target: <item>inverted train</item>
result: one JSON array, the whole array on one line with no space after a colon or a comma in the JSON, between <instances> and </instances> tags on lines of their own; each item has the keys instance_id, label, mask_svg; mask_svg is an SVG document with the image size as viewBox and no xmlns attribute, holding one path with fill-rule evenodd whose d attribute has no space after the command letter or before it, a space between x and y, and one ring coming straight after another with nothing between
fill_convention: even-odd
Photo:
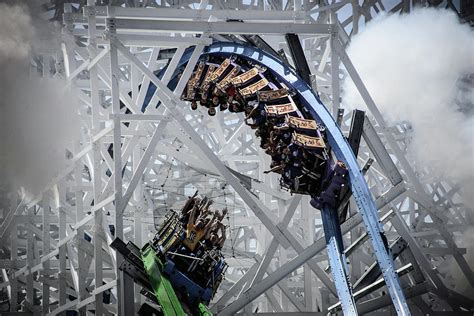
<instances>
[{"instance_id":1,"label":"inverted train","mask_svg":"<svg viewBox=\"0 0 474 316\"><path fill-rule=\"evenodd\" d=\"M199 61L182 95L182 99L190 102L193 111L200 106L206 107L209 115L214 116L218 110L245 114L246 122L260 139L260 147L273 159L266 173L275 172L281 175L280 186L292 193L307 194L312 196L311 204L319 209L323 202L335 207L341 188L346 185L347 169L343 162L332 160L324 126L316 122L310 113L299 104L299 96L276 78L265 67L234 56L227 58L215 56L207 56ZM336 174L338 180L330 183Z\"/></svg>"}]
</instances>

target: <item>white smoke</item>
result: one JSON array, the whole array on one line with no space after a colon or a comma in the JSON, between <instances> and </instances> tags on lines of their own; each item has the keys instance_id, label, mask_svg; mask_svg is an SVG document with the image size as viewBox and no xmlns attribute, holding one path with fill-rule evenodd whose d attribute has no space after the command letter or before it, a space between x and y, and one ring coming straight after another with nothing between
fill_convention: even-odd
<instances>
[{"instance_id":1,"label":"white smoke","mask_svg":"<svg viewBox=\"0 0 474 316\"><path fill-rule=\"evenodd\" d=\"M30 16L24 12L25 9L18 6L9 6L6 4L0 3L0 61L16 60L28 57L30 49L30 43L34 33Z\"/></svg>"},{"instance_id":2,"label":"white smoke","mask_svg":"<svg viewBox=\"0 0 474 316\"><path fill-rule=\"evenodd\" d=\"M474 288L470 284L465 275L460 268L453 256L447 256L445 262L437 267L437 269L444 278L444 284L457 292L473 300L474 300ZM471 268L474 268L472 265L474 262L474 228L467 228L460 236L460 240L457 243L459 248L466 248L466 254L464 254L464 258Z\"/></svg>"},{"instance_id":3,"label":"white smoke","mask_svg":"<svg viewBox=\"0 0 474 316\"><path fill-rule=\"evenodd\" d=\"M409 121L414 131L413 140L409 149L418 165L430 167L432 175L440 179L450 179L463 186L463 197L467 204L474 205L474 120L472 113L472 86L469 103L463 105L463 113L454 101L458 87L456 83L459 78L474 73L474 34L468 25L461 25L456 15L451 11L432 9L417 9L406 15L380 16L368 24L360 34L354 37L347 52L385 119L391 124L403 121ZM364 104L352 81L348 79L343 84L343 106L362 108Z\"/></svg>"},{"instance_id":4,"label":"white smoke","mask_svg":"<svg viewBox=\"0 0 474 316\"><path fill-rule=\"evenodd\" d=\"M75 99L71 93L67 90L63 80L53 79L35 78L30 75L31 69L30 65L32 52L36 49L37 43L44 47L54 44L54 29L50 28L49 23L29 14L35 11L30 7L10 5L0 2L0 149L0 186L5 191L9 191L23 187L31 194L36 194L58 174L66 164L66 148L71 148L71 143L79 131L74 107L71 101Z\"/></svg>"}]
</instances>

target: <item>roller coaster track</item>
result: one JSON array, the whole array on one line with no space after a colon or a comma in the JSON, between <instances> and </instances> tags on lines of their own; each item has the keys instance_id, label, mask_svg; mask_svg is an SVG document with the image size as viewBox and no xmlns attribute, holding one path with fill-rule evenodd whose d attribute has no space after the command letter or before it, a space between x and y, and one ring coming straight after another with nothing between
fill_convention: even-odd
<instances>
[{"instance_id":1,"label":"roller coaster track","mask_svg":"<svg viewBox=\"0 0 474 316\"><path fill-rule=\"evenodd\" d=\"M314 90L286 64L272 55L253 47L231 42L217 42L206 48L200 58L201 63L211 59L224 61L234 59L244 61L248 65L259 66L262 70L261 78L266 79L264 74L270 74L269 85L274 91L277 86L270 84L274 81L281 83L295 93L295 97L298 108L298 116L317 121L318 126L323 126L325 137L334 158L344 163L347 168L348 182L374 249L375 254L394 306L399 315L411 315L394 266L392 255L387 247L382 225L378 216L378 212L366 181L352 149L331 115ZM357 314L352 288L347 278L346 260L344 255L339 220L337 214L337 205L325 202L311 204L321 210L331 270L344 314L349 315ZM192 49L184 53L174 74L167 87L174 88L179 78L179 74L185 67L192 53ZM240 309L237 301L233 302L220 313L224 315L235 313ZM146 107L156 87L152 85L148 89L143 109ZM327 188L322 187L319 192L305 192L312 196L315 202ZM256 297L262 293L253 292L252 296ZM164 69L157 76L163 76Z\"/></svg>"}]
</instances>

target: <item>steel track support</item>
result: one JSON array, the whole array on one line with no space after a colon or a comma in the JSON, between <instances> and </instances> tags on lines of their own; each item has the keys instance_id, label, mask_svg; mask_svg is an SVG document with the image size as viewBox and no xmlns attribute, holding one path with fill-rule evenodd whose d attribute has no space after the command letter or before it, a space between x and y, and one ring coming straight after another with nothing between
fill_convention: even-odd
<instances>
[{"instance_id":1,"label":"steel track support","mask_svg":"<svg viewBox=\"0 0 474 316\"><path fill-rule=\"evenodd\" d=\"M114 124L113 133L114 177L115 215L115 237L123 240L123 209L126 208L122 206L123 201L122 186L122 162L121 158L122 154L121 145L122 147L121 136L121 122L119 118L115 116L113 120ZM118 267L122 264L123 258L119 253L116 253L116 263L117 291L118 309L119 315L134 315L134 290L126 276ZM110 44L110 76L112 104L112 114L120 114L120 89L119 85L120 71L118 61L118 51L115 44L111 39ZM113 7L109 7L107 22L107 27L112 39L116 33L114 14Z\"/></svg>"},{"instance_id":2,"label":"steel track support","mask_svg":"<svg viewBox=\"0 0 474 316\"><path fill-rule=\"evenodd\" d=\"M326 246L330 263L332 276L336 286L338 296L341 302L342 308L344 315L357 315L357 311L351 284L349 282L346 263L346 259L343 253L344 248L343 243L341 230L337 211L326 205L321 209L321 214L326 242Z\"/></svg>"},{"instance_id":3,"label":"steel track support","mask_svg":"<svg viewBox=\"0 0 474 316\"><path fill-rule=\"evenodd\" d=\"M301 78L309 85L311 85L311 79L310 81L311 72L307 61L298 35L296 34L286 34L285 37L289 49L296 69Z\"/></svg>"},{"instance_id":4,"label":"steel track support","mask_svg":"<svg viewBox=\"0 0 474 316\"><path fill-rule=\"evenodd\" d=\"M94 215L94 223L96 228L93 235L94 253L94 266L95 288L99 288L103 284L102 245L102 237L103 233L101 229L102 225L102 210L98 210ZM95 134L100 131L100 117L99 108L100 106L98 76L98 71L96 67L91 67L89 71L91 87L91 95L92 133ZM100 150L103 144L99 139L96 144L92 144L93 166L93 192L95 205L99 203L102 184L101 181L101 155ZM96 13L94 0L88 0L88 7L84 11L84 15L87 15L88 19L89 44L87 48L90 60L96 59L96 51L97 47L96 40ZM104 312L102 294L101 292L95 296L95 314L101 316Z\"/></svg>"}]
</instances>

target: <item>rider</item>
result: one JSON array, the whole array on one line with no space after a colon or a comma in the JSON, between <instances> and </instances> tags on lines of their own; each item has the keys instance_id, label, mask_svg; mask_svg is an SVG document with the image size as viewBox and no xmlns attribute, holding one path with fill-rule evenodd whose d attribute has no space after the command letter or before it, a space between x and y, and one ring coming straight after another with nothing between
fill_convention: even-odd
<instances>
[{"instance_id":1,"label":"rider","mask_svg":"<svg viewBox=\"0 0 474 316\"><path fill-rule=\"evenodd\" d=\"M201 217L196 220L195 223L196 214L198 211L198 207L196 204L191 211L191 212L186 229L186 237L182 243L187 246L191 251L194 251L196 247L199 242L206 234L210 228L213 222L215 217L214 217L206 223L206 219Z\"/></svg>"}]
</instances>

